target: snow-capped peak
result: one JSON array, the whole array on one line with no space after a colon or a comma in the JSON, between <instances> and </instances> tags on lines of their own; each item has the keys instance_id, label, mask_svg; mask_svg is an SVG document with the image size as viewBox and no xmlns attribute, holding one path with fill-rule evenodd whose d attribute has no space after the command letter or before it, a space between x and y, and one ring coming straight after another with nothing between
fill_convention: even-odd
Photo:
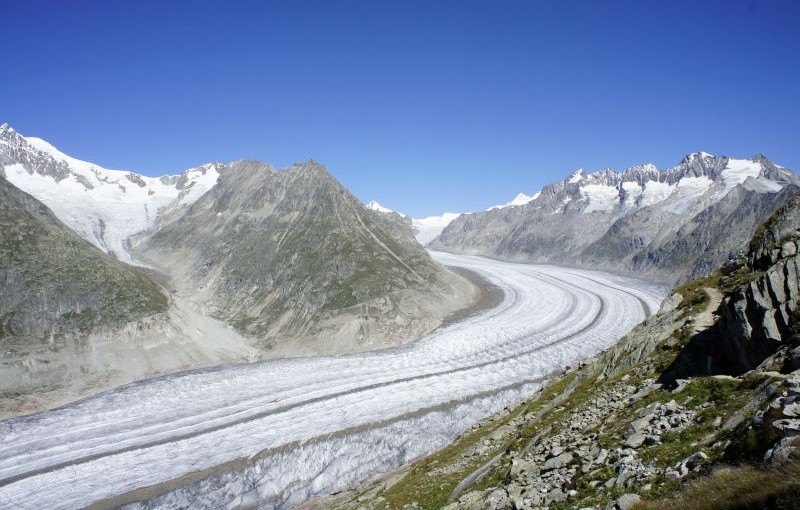
<instances>
[{"instance_id":1,"label":"snow-capped peak","mask_svg":"<svg viewBox=\"0 0 800 510\"><path fill-rule=\"evenodd\" d=\"M576 170L571 174L570 175L567 180L568 183L573 184L578 182L584 177L585 173L584 168L580 168Z\"/></svg>"},{"instance_id":2,"label":"snow-capped peak","mask_svg":"<svg viewBox=\"0 0 800 510\"><path fill-rule=\"evenodd\" d=\"M525 205L539 196L540 192L538 192L531 195L527 195L523 193L518 193L512 201L507 205L514 206Z\"/></svg>"},{"instance_id":3,"label":"snow-capped peak","mask_svg":"<svg viewBox=\"0 0 800 510\"><path fill-rule=\"evenodd\" d=\"M62 161L66 163L75 170L86 171L93 171L93 169L99 169L106 170L96 164L74 158L64 153L48 142L38 137L23 137L32 147L49 155L58 161ZM111 170L117 172L122 172L119 170Z\"/></svg>"},{"instance_id":4,"label":"snow-capped peak","mask_svg":"<svg viewBox=\"0 0 800 510\"><path fill-rule=\"evenodd\" d=\"M393 213L396 212L383 206L375 200L371 200L366 204L366 208L372 210L385 213Z\"/></svg>"},{"instance_id":5,"label":"snow-capped peak","mask_svg":"<svg viewBox=\"0 0 800 510\"><path fill-rule=\"evenodd\" d=\"M503 209L508 207L519 206L524 205L534 200L539 196L541 192L537 192L531 195L527 195L524 193L518 193L515 198L505 204L492 206L486 210L489 211L499 209Z\"/></svg>"},{"instance_id":6,"label":"snow-capped peak","mask_svg":"<svg viewBox=\"0 0 800 510\"><path fill-rule=\"evenodd\" d=\"M44 140L36 137L25 137L15 133L7 124L0 131L0 156L13 163L4 165L3 170L8 181L43 202L66 224L91 243L128 263L134 262L127 250L128 240L132 235L152 227L161 214L182 206L188 206L216 184L219 174L217 165L212 164L185 171L178 177L149 177L126 171L106 169L95 164L71 157Z\"/></svg>"},{"instance_id":7,"label":"snow-capped peak","mask_svg":"<svg viewBox=\"0 0 800 510\"><path fill-rule=\"evenodd\" d=\"M709 153L702 151L696 151L698 152L689 153L683 158L682 163L690 164L696 161L707 161L712 160L716 157Z\"/></svg>"}]
</instances>

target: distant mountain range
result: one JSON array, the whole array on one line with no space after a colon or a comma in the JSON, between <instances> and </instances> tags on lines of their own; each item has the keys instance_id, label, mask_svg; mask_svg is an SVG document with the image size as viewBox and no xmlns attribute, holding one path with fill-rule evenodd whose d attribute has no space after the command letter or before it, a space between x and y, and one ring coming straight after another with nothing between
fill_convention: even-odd
<instances>
[{"instance_id":1,"label":"distant mountain range","mask_svg":"<svg viewBox=\"0 0 800 510\"><path fill-rule=\"evenodd\" d=\"M419 243L425 246L432 242L452 221L459 217L463 213L454 213L446 212L441 215L437 215L420 218L410 218L406 215L392 210L381 205L378 201L373 200L366 204L367 208L378 212L399 214L403 218L410 222L415 237ZM486 210L496 210L514 206L524 205L537 197L539 193L528 195L519 192L516 197L507 203L490 207Z\"/></svg>"},{"instance_id":2,"label":"distant mountain range","mask_svg":"<svg viewBox=\"0 0 800 510\"><path fill-rule=\"evenodd\" d=\"M650 164L632 167L623 172L608 170L588 174L580 169L561 181L546 186L528 202L518 206L495 208L482 212L460 215L446 226L430 246L441 250L485 255L513 260L554 263L618 271L670 283L706 274L733 254L742 251L760 223L799 190L800 178L792 171L777 165L761 155L748 159L738 159L699 152L687 155L676 167L661 170Z\"/></svg>"}]
</instances>

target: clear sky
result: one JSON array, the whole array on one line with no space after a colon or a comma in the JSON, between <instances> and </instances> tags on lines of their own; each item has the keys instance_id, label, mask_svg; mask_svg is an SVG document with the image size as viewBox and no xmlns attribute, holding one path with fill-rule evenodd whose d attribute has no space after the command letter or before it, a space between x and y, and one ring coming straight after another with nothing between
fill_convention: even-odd
<instances>
[{"instance_id":1,"label":"clear sky","mask_svg":"<svg viewBox=\"0 0 800 510\"><path fill-rule=\"evenodd\" d=\"M592 170L651 162L663 168L675 165L686 153L698 150L741 157L762 153L786 167L800 169L800 1L679 0L591 1L279 1L118 1L0 0L2 71L0 82L0 119L23 134L43 137L68 154L106 166L155 175L177 172L213 160L259 159L279 167L314 158L358 196L416 216L477 210L510 200L519 191L530 193L580 167Z\"/></svg>"}]
</instances>

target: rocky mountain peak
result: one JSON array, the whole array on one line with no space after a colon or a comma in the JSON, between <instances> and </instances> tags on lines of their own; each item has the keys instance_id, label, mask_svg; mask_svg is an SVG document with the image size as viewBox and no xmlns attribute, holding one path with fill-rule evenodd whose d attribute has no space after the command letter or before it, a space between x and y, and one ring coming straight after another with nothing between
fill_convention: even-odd
<instances>
[{"instance_id":1,"label":"rocky mountain peak","mask_svg":"<svg viewBox=\"0 0 800 510\"><path fill-rule=\"evenodd\" d=\"M406 296L428 294L435 285L448 279L413 239L410 227L395 215L383 215L368 210L320 164L312 160L279 170L255 161L243 161L223 166L217 186L197 200L190 208L180 211L133 241L137 255L168 273L180 275L184 285L203 290L198 298L215 317L233 325L241 333L267 343L303 338L315 343L334 336L347 343L375 335L391 338L399 334L391 324L393 320L404 320ZM362 310L375 305L386 309L379 320L362 316ZM344 326L342 315L356 314L355 326ZM351 335L350 327L362 329ZM429 327L422 323L415 327Z\"/></svg>"},{"instance_id":2,"label":"rocky mountain peak","mask_svg":"<svg viewBox=\"0 0 800 510\"><path fill-rule=\"evenodd\" d=\"M3 123L5 124L0 125L0 141L3 141L14 146L27 145L27 143L25 139L11 127L8 123Z\"/></svg>"},{"instance_id":3,"label":"rocky mountain peak","mask_svg":"<svg viewBox=\"0 0 800 510\"><path fill-rule=\"evenodd\" d=\"M336 187L340 187L338 182L329 172L325 166L312 159L304 162L294 164L282 171L302 178L319 185Z\"/></svg>"},{"instance_id":4,"label":"rocky mountain peak","mask_svg":"<svg viewBox=\"0 0 800 510\"><path fill-rule=\"evenodd\" d=\"M702 151L698 151L687 154L682 160L681 163L684 164L690 164L696 162L701 162L713 160L715 156L709 153Z\"/></svg>"}]
</instances>

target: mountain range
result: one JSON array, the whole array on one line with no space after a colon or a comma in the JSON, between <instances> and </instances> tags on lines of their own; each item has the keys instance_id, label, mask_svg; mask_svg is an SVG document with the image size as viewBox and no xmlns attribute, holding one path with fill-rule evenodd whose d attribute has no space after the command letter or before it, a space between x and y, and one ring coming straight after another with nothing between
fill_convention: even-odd
<instances>
[{"instance_id":1,"label":"mountain range","mask_svg":"<svg viewBox=\"0 0 800 510\"><path fill-rule=\"evenodd\" d=\"M560 264L614 271L668 283L682 281L706 274L729 258L745 249L757 226L800 189L800 178L792 171L775 164L762 155L743 160L699 152L688 155L675 167L662 170L650 164L631 167L623 172L608 170L590 173L580 170L532 195L521 194L512 202L480 212L413 221L415 225L436 225L437 231L417 229L419 241L435 249L459 253L484 255L507 260Z\"/></svg>"},{"instance_id":2,"label":"mountain range","mask_svg":"<svg viewBox=\"0 0 800 510\"><path fill-rule=\"evenodd\" d=\"M524 377L499 391L540 383L521 362L521 356L562 366L571 341L584 354L595 337L616 345L571 369L527 403L465 431L451 446L352 498L345 492L342 508L424 507L499 508L601 501L619 509L642 493L654 497L676 490L681 479L735 458L778 465L792 454L800 425L797 334L800 176L760 155L746 159L692 152L668 170L645 164L622 171L576 172L535 192L479 212L414 219L373 202L364 205L315 160L279 169L258 161L214 162L161 178L108 169L66 155L42 139L22 136L4 123L0 135L0 419L52 407L134 381L127 389L155 390L150 406L164 401L159 389L186 378L192 388L208 388L209 374L218 375L217 401L190 389L172 394L183 405L188 392L221 414L188 435L181 424L176 441L223 431L217 420L243 426L240 414L298 425L285 411L304 417L316 408L334 422L363 403L377 415L347 429L309 428L320 437L350 440L349 431L369 432L409 420L424 429L423 444L437 437L430 428L444 408L467 401L452 391L467 378L484 399L499 374ZM640 280L571 269L521 265L438 253L435 260L485 271L489 264L512 280L523 273L547 283L525 297L523 286L506 286L504 305L445 329L415 345L380 353L223 367L219 365L279 357L337 355L385 348L413 341L502 297L503 291L474 274L449 270L435 261L424 247L515 262L536 262L636 275ZM265 487L274 485L263 469L270 449L185 476L186 486L139 487L119 500L157 507L153 495L170 499L207 491L218 481L223 500L231 501L227 477L252 466ZM171 426L164 408L148 417L141 451L172 444L150 431ZM56 463L50 472L40 466L3 479L0 488L62 469L66 446L55 439ZM55 436L48 432L37 442L18 435L20 459L34 455ZM676 288L657 312L620 339L621 333L655 310L664 285L693 280ZM10 438L49 414L3 421ZM534 302L493 325L487 318L524 297ZM368 396L374 391L401 412L400 418L386 417ZM536 321L540 306L551 311L550 331L564 335L561 345ZM251 397L231 400L232 373L247 373L238 383ZM428 385L442 401L425 410L418 399ZM343 471L322 469L308 483L328 484ZM119 416L119 388L93 401L111 401L110 415ZM77 445L92 443L81 420L96 420L78 413ZM506 335L508 342L476 351L475 337L496 341ZM114 431L109 456L129 453ZM573 277L590 286L556 296ZM72 452L84 466L96 456L83 446ZM411 408L398 403L387 384L399 385ZM366 370L367 379L345 377L356 366ZM417 374L409 351L423 352ZM600 321L614 327L603 334L591 329ZM317 362L334 368L321 380ZM152 413L136 398L126 404ZM511 326L522 324L535 328L521 334ZM295 381L296 373L309 379L311 387ZM428 348L445 343L444 356ZM129 421L105 423L127 430ZM403 432L391 432L405 449ZM348 408L339 398L360 402ZM81 404L61 409L71 415ZM207 371L174 372L207 366Z\"/></svg>"},{"instance_id":3,"label":"mountain range","mask_svg":"<svg viewBox=\"0 0 800 510\"><path fill-rule=\"evenodd\" d=\"M402 344L432 331L459 310L467 309L480 299L478 288L465 278L438 265L421 246L517 261L535 261L609 270L670 283L702 275L743 250L758 225L800 189L799 176L761 156L744 160L693 152L670 170L644 164L624 171L574 172L563 180L481 212L413 219L372 202L364 206L314 160L279 170L258 161L215 162L164 177L148 177L127 171L111 170L66 155L42 139L22 136L6 124L0 126L0 172L2 179L4 293L0 299L0 340L3 344L1 397L18 399L14 405L36 407L30 396L52 391L50 403L66 401L125 381L204 365L261 359L266 357L348 353Z\"/></svg>"},{"instance_id":4,"label":"mountain range","mask_svg":"<svg viewBox=\"0 0 800 510\"><path fill-rule=\"evenodd\" d=\"M153 178L126 171L111 170L70 157L43 140L22 136L6 124L0 126L0 171L5 285L0 302L0 340L3 346L0 398L17 399L7 408L34 409L44 391L50 404L65 401L117 384L182 369L269 357L341 353L399 345L431 332L455 311L469 307L478 297L478 290L467 279L438 265L414 239L410 228L400 219L373 212L362 205L317 162L299 164L280 171L260 162L211 163L176 174Z\"/></svg>"}]
</instances>

